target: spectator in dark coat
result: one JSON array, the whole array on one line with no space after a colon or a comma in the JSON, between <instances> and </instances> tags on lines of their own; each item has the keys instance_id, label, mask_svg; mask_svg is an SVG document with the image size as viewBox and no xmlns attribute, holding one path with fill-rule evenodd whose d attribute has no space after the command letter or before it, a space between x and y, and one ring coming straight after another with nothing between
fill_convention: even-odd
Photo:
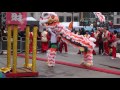
<instances>
[{"instance_id":1,"label":"spectator in dark coat","mask_svg":"<svg viewBox=\"0 0 120 90\"><path fill-rule=\"evenodd\" d=\"M102 54L104 52L104 47L103 47L103 39L102 39L102 34L104 33L101 30L100 33L98 34L99 54ZM102 53L101 52L102 52Z\"/></svg>"}]
</instances>

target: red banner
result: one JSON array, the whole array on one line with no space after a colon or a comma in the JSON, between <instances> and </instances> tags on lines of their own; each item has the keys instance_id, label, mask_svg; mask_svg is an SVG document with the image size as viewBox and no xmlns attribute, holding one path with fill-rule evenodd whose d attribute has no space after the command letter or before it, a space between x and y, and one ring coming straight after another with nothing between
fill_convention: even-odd
<instances>
[{"instance_id":1,"label":"red banner","mask_svg":"<svg viewBox=\"0 0 120 90\"><path fill-rule=\"evenodd\" d=\"M27 19L27 12L6 12L6 24L8 25L9 24L13 24L18 25L19 29L20 30L24 30L24 29L26 26L27 22L26 17Z\"/></svg>"}]
</instances>

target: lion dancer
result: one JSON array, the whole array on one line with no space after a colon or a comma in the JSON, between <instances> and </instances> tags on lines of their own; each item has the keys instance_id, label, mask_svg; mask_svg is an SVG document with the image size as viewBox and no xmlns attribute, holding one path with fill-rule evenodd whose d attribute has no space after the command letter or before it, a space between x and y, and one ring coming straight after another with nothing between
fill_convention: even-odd
<instances>
[{"instance_id":1,"label":"lion dancer","mask_svg":"<svg viewBox=\"0 0 120 90\"><path fill-rule=\"evenodd\" d=\"M94 38L95 38L95 34L93 29L90 36ZM96 53L94 49L93 51L93 55L96 55Z\"/></svg>"},{"instance_id":2,"label":"lion dancer","mask_svg":"<svg viewBox=\"0 0 120 90\"><path fill-rule=\"evenodd\" d=\"M86 49L81 47L80 50L82 53L83 51L83 58L84 58L81 64L85 66L89 67L93 66L93 52L95 45L94 43L93 44L93 49L89 50L84 50ZM91 37L89 39L91 42L97 42L96 41L96 39Z\"/></svg>"},{"instance_id":3,"label":"lion dancer","mask_svg":"<svg viewBox=\"0 0 120 90\"><path fill-rule=\"evenodd\" d=\"M51 42L50 47L50 48L47 53L47 54L48 62L47 60L48 66L55 66L55 60L57 49L57 37L55 33L56 32L54 32L49 28L48 27L48 32L52 33L51 34L50 44Z\"/></svg>"},{"instance_id":4,"label":"lion dancer","mask_svg":"<svg viewBox=\"0 0 120 90\"><path fill-rule=\"evenodd\" d=\"M77 48L84 47L82 48L86 51L84 53L83 51L84 58L84 62L82 63L86 66L92 66L93 64L93 53L92 53L95 46L96 45L92 42L97 40L95 40L95 39L91 37L89 38L84 37L83 35L79 35L75 34L66 28L61 24L59 22L58 16L53 12L46 12L42 13L42 18L41 16L40 21L41 25L46 26L47 29L48 27L48 30L51 34L51 47L48 51L47 55L48 59L48 66L55 66L55 58L56 54L57 42L57 35L61 35L62 40L69 44L70 44Z\"/></svg>"},{"instance_id":5,"label":"lion dancer","mask_svg":"<svg viewBox=\"0 0 120 90\"><path fill-rule=\"evenodd\" d=\"M105 26L103 29L103 37L102 35L103 41L104 51L106 52L102 53L108 56L109 54L109 43L110 37L110 33Z\"/></svg>"},{"instance_id":6,"label":"lion dancer","mask_svg":"<svg viewBox=\"0 0 120 90\"><path fill-rule=\"evenodd\" d=\"M111 39L110 38L110 42L112 42L111 46L112 50L112 55L111 59L116 59L116 52L117 40L117 31L114 31L114 32Z\"/></svg>"},{"instance_id":7,"label":"lion dancer","mask_svg":"<svg viewBox=\"0 0 120 90\"><path fill-rule=\"evenodd\" d=\"M41 34L41 52L43 53L47 51L48 49L48 41L49 37L47 36L49 36L47 31L46 30L45 28Z\"/></svg>"},{"instance_id":8,"label":"lion dancer","mask_svg":"<svg viewBox=\"0 0 120 90\"><path fill-rule=\"evenodd\" d=\"M69 52L68 51L67 43L62 40L60 34L58 37L59 46L59 50L61 54L62 52L63 47L65 49L65 53Z\"/></svg>"},{"instance_id":9,"label":"lion dancer","mask_svg":"<svg viewBox=\"0 0 120 90\"><path fill-rule=\"evenodd\" d=\"M83 52L84 61L81 63L84 65L90 67L88 66L93 66L93 51L86 51L88 52Z\"/></svg>"}]
</instances>

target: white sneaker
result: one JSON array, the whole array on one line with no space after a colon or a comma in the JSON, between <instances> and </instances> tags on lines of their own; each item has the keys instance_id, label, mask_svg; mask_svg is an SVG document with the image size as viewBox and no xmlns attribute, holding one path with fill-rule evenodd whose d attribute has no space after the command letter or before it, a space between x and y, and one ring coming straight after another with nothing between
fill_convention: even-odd
<instances>
[{"instance_id":1,"label":"white sneaker","mask_svg":"<svg viewBox=\"0 0 120 90\"><path fill-rule=\"evenodd\" d=\"M49 67L53 66L51 65L53 64L48 64Z\"/></svg>"},{"instance_id":2,"label":"white sneaker","mask_svg":"<svg viewBox=\"0 0 120 90\"><path fill-rule=\"evenodd\" d=\"M2 52L4 53L2 54L7 55L7 52L5 51Z\"/></svg>"},{"instance_id":3,"label":"white sneaker","mask_svg":"<svg viewBox=\"0 0 120 90\"><path fill-rule=\"evenodd\" d=\"M52 67L56 66L54 65L56 64L52 64Z\"/></svg>"},{"instance_id":4,"label":"white sneaker","mask_svg":"<svg viewBox=\"0 0 120 90\"><path fill-rule=\"evenodd\" d=\"M111 57L111 59L115 59L117 58Z\"/></svg>"},{"instance_id":5,"label":"white sneaker","mask_svg":"<svg viewBox=\"0 0 120 90\"><path fill-rule=\"evenodd\" d=\"M54 67L55 65L55 63L50 63L47 61L48 66L50 67Z\"/></svg>"},{"instance_id":6,"label":"white sneaker","mask_svg":"<svg viewBox=\"0 0 120 90\"><path fill-rule=\"evenodd\" d=\"M103 56L104 55L104 51L101 55Z\"/></svg>"},{"instance_id":7,"label":"white sneaker","mask_svg":"<svg viewBox=\"0 0 120 90\"><path fill-rule=\"evenodd\" d=\"M54 64L48 64L49 67L54 67L56 65Z\"/></svg>"},{"instance_id":8,"label":"white sneaker","mask_svg":"<svg viewBox=\"0 0 120 90\"><path fill-rule=\"evenodd\" d=\"M105 54L106 56L110 56L106 53Z\"/></svg>"},{"instance_id":9,"label":"white sneaker","mask_svg":"<svg viewBox=\"0 0 120 90\"><path fill-rule=\"evenodd\" d=\"M37 55L38 54L41 52L37 51Z\"/></svg>"}]
</instances>

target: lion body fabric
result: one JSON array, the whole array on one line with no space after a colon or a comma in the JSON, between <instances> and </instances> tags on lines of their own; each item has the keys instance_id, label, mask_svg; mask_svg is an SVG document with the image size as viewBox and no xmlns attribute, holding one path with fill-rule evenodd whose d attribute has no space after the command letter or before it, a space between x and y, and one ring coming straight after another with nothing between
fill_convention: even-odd
<instances>
[{"instance_id":1,"label":"lion body fabric","mask_svg":"<svg viewBox=\"0 0 120 90\"><path fill-rule=\"evenodd\" d=\"M87 66L92 66L93 64L93 56L92 52L95 46L94 42L96 41L95 39L91 37L89 38L84 37L83 35L79 35L72 32L61 24L60 23L57 15L53 12L44 12L41 17L40 20L40 24L44 26L48 29L52 29L50 30L56 34L56 35L60 35L63 41L65 41L67 43L72 45L72 46L77 48L80 49L81 47L85 49L83 49L84 51L83 50L84 59L84 63L81 63ZM51 48L49 51L49 55L51 55L50 52L52 53ZM54 65L55 63L55 58L54 60ZM55 53L52 55L56 55ZM56 52L55 50L52 51Z\"/></svg>"}]
</instances>

